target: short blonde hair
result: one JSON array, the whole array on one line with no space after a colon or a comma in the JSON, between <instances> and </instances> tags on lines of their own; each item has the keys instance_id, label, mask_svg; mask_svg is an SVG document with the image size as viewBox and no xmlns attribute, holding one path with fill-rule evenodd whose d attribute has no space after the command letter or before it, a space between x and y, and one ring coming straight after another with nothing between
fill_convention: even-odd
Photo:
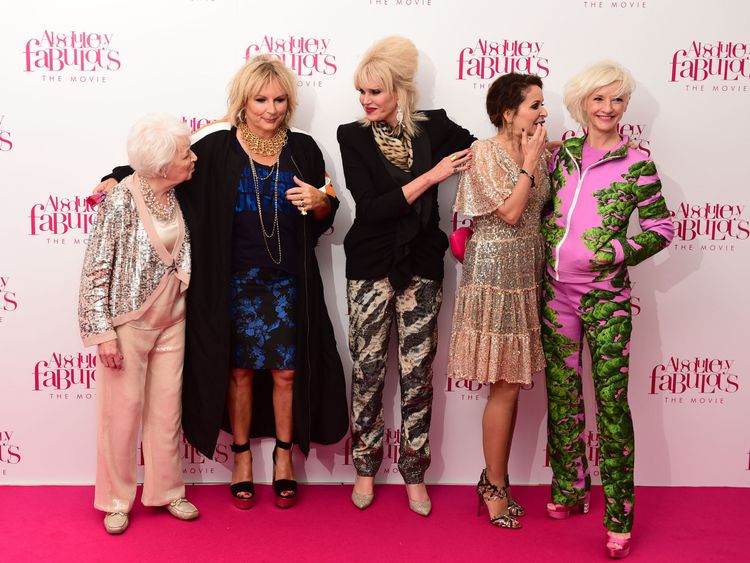
<instances>
[{"instance_id":1,"label":"short blonde hair","mask_svg":"<svg viewBox=\"0 0 750 563\"><path fill-rule=\"evenodd\" d=\"M257 94L271 82L276 82L286 94L288 98L287 110L283 123L284 127L289 127L295 110L297 106L297 80L293 72L277 57L263 54L253 57L237 71L228 88L228 108L226 118L232 125L237 126L240 120L239 113L246 106L248 98Z\"/></svg>"},{"instance_id":2,"label":"short blonde hair","mask_svg":"<svg viewBox=\"0 0 750 563\"><path fill-rule=\"evenodd\" d=\"M627 69L615 62L606 60L594 63L572 78L566 85L564 91L564 102L571 116L579 123L583 125L588 125L585 108L586 99L596 90L616 82L620 82L620 87L616 95L624 98L626 102L630 100L632 93L635 89L635 82L631 74Z\"/></svg>"},{"instance_id":3,"label":"short blonde hair","mask_svg":"<svg viewBox=\"0 0 750 563\"><path fill-rule=\"evenodd\" d=\"M359 64L355 72L354 81L356 89L363 89L366 82L373 82L378 84L388 93L395 93L398 105L403 113L403 128L409 136L414 136L418 130L416 122L424 120L424 115L416 112L417 95L415 78L418 61L418 52L414 43L405 37L397 36L390 36L378 41L370 47ZM362 125L370 125L369 121L363 118Z\"/></svg>"},{"instance_id":4,"label":"short blonde hair","mask_svg":"<svg viewBox=\"0 0 750 563\"><path fill-rule=\"evenodd\" d=\"M184 138L190 143L191 130L180 118L164 113L153 113L140 118L131 128L127 142L127 149L129 164L139 175L148 178L162 176L174 159L177 151L177 139Z\"/></svg>"}]
</instances>

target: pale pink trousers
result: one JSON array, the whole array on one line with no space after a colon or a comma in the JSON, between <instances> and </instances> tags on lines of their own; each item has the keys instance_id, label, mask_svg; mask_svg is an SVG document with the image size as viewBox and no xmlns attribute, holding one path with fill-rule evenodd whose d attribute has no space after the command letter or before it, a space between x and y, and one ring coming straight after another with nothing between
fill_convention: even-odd
<instances>
[{"instance_id":1,"label":"pale pink trousers","mask_svg":"<svg viewBox=\"0 0 750 563\"><path fill-rule=\"evenodd\" d=\"M107 512L130 512L136 493L137 445L138 434L142 424L142 451L144 466L144 477L142 503L147 506L162 506L185 495L179 446L180 440L182 372L184 356L185 320L166 328L147 330L135 328L126 324L116 328L121 353L124 357L122 370L99 367L97 381L97 464L94 508Z\"/></svg>"}]
</instances>

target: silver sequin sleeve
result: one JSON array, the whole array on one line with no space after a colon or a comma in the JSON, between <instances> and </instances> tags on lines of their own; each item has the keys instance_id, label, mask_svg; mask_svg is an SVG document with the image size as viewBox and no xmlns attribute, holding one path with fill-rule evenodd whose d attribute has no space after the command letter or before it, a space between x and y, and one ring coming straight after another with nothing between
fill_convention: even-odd
<instances>
[{"instance_id":1,"label":"silver sequin sleeve","mask_svg":"<svg viewBox=\"0 0 750 563\"><path fill-rule=\"evenodd\" d=\"M112 282L115 253L115 241L125 230L124 196L126 192L122 189L114 189L99 206L93 231L88 239L79 291L79 320L81 336L85 339L95 336L98 343L116 338L109 307L109 295Z\"/></svg>"}]
</instances>

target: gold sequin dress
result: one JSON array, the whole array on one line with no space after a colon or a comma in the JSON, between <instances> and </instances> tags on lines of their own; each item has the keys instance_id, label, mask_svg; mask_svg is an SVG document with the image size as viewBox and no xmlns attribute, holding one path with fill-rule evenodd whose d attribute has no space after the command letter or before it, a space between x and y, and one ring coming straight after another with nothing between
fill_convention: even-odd
<instances>
[{"instance_id":1,"label":"gold sequin dress","mask_svg":"<svg viewBox=\"0 0 750 563\"><path fill-rule=\"evenodd\" d=\"M472 144L473 164L460 178L454 211L474 218L474 233L467 244L461 279L456 298L448 365L448 376L457 379L470 379L489 384L501 380L513 383L530 384L534 372L543 369L545 364L540 339L540 290L544 259L544 250L540 230L542 208L549 196L550 190L547 169L547 154L541 158L535 176L537 185L530 193L528 206L515 226L505 222L493 213L511 194L519 176L520 167L496 141L489 139Z\"/></svg>"}]
</instances>

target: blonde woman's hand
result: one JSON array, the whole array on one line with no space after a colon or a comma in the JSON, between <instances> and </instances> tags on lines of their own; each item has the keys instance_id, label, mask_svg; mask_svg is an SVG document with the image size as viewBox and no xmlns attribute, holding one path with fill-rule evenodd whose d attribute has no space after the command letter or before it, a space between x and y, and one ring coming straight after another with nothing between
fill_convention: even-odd
<instances>
[{"instance_id":1,"label":"blonde woman's hand","mask_svg":"<svg viewBox=\"0 0 750 563\"><path fill-rule=\"evenodd\" d=\"M92 193L96 194L104 192L107 195L115 185L116 186L118 182L114 178L110 178L103 181L98 184L92 191Z\"/></svg>"},{"instance_id":2,"label":"blonde woman's hand","mask_svg":"<svg viewBox=\"0 0 750 563\"><path fill-rule=\"evenodd\" d=\"M285 197L302 212L315 211L324 207L328 208L328 198L326 193L294 176L295 187L288 190Z\"/></svg>"},{"instance_id":3,"label":"blonde woman's hand","mask_svg":"<svg viewBox=\"0 0 750 563\"><path fill-rule=\"evenodd\" d=\"M472 156L471 147L463 150L455 152L450 155L445 157L429 171L432 184L438 184L452 175L469 169L471 164Z\"/></svg>"}]
</instances>

